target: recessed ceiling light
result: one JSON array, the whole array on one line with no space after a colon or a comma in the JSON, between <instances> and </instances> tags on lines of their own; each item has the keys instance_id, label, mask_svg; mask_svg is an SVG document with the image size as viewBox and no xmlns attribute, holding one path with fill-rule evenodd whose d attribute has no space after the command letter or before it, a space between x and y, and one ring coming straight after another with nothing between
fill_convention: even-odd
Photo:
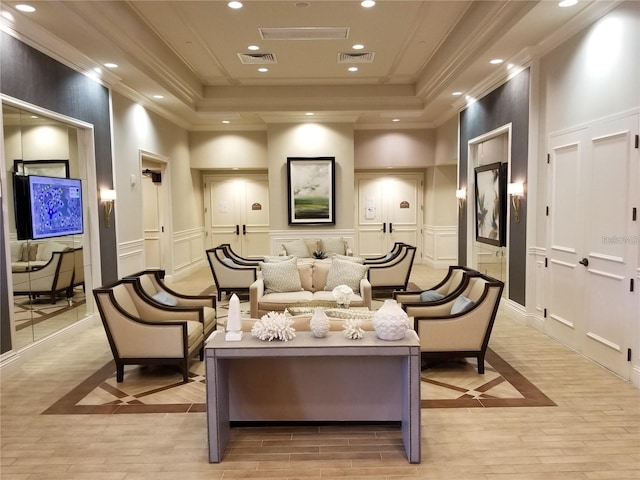
<instances>
[{"instance_id":1,"label":"recessed ceiling light","mask_svg":"<svg viewBox=\"0 0 640 480\"><path fill-rule=\"evenodd\" d=\"M348 70L350 72L356 72L358 71L358 67L357 67L351 66L353 67L349 67Z\"/></svg>"},{"instance_id":2,"label":"recessed ceiling light","mask_svg":"<svg viewBox=\"0 0 640 480\"><path fill-rule=\"evenodd\" d=\"M495 59L490 60L490 63L495 65L503 63L504 60L502 59L497 58Z\"/></svg>"},{"instance_id":3,"label":"recessed ceiling light","mask_svg":"<svg viewBox=\"0 0 640 480\"><path fill-rule=\"evenodd\" d=\"M264 67L260 67L262 68L258 68L258 71L262 73L268 72L269 71L268 68Z\"/></svg>"},{"instance_id":4,"label":"recessed ceiling light","mask_svg":"<svg viewBox=\"0 0 640 480\"><path fill-rule=\"evenodd\" d=\"M20 11L23 12L28 13L32 13L36 11L36 9L30 5L24 4L17 4L15 8Z\"/></svg>"},{"instance_id":5,"label":"recessed ceiling light","mask_svg":"<svg viewBox=\"0 0 640 480\"><path fill-rule=\"evenodd\" d=\"M374 6L375 6L376 2L373 0L365 0L361 2L361 6L365 8L370 8Z\"/></svg>"},{"instance_id":6,"label":"recessed ceiling light","mask_svg":"<svg viewBox=\"0 0 640 480\"><path fill-rule=\"evenodd\" d=\"M232 2L228 2L228 7L232 8L233 9L239 9L243 7L243 6L242 2L238 1L230 1Z\"/></svg>"},{"instance_id":7,"label":"recessed ceiling light","mask_svg":"<svg viewBox=\"0 0 640 480\"><path fill-rule=\"evenodd\" d=\"M459 91L456 91L452 92L452 95L454 96L458 96L462 95L463 92Z\"/></svg>"},{"instance_id":8,"label":"recessed ceiling light","mask_svg":"<svg viewBox=\"0 0 640 480\"><path fill-rule=\"evenodd\" d=\"M356 44L352 46L352 49L357 50L359 50L364 49L364 45L360 44Z\"/></svg>"},{"instance_id":9,"label":"recessed ceiling light","mask_svg":"<svg viewBox=\"0 0 640 480\"><path fill-rule=\"evenodd\" d=\"M399 122L400 120L399 118L396 118L392 119L392 122Z\"/></svg>"},{"instance_id":10,"label":"recessed ceiling light","mask_svg":"<svg viewBox=\"0 0 640 480\"><path fill-rule=\"evenodd\" d=\"M165 97L162 95L153 95L153 98L158 99L162 99Z\"/></svg>"},{"instance_id":11,"label":"recessed ceiling light","mask_svg":"<svg viewBox=\"0 0 640 480\"><path fill-rule=\"evenodd\" d=\"M231 122L228 120L223 120L222 123L224 124L228 124Z\"/></svg>"},{"instance_id":12,"label":"recessed ceiling light","mask_svg":"<svg viewBox=\"0 0 640 480\"><path fill-rule=\"evenodd\" d=\"M564 8L573 6L577 4L578 2L578 0L564 0L558 3L559 6Z\"/></svg>"},{"instance_id":13,"label":"recessed ceiling light","mask_svg":"<svg viewBox=\"0 0 640 480\"><path fill-rule=\"evenodd\" d=\"M251 45L247 47L249 49L247 50L256 51L260 49L260 47L256 45L255 45Z\"/></svg>"},{"instance_id":14,"label":"recessed ceiling light","mask_svg":"<svg viewBox=\"0 0 640 480\"><path fill-rule=\"evenodd\" d=\"M113 63L108 62L103 65L107 68L117 68L119 64Z\"/></svg>"},{"instance_id":15,"label":"recessed ceiling light","mask_svg":"<svg viewBox=\"0 0 640 480\"><path fill-rule=\"evenodd\" d=\"M40 118L36 115L31 115L30 118L35 119Z\"/></svg>"},{"instance_id":16,"label":"recessed ceiling light","mask_svg":"<svg viewBox=\"0 0 640 480\"><path fill-rule=\"evenodd\" d=\"M100 74L102 73L102 69L98 67L96 67L93 69L95 73Z\"/></svg>"},{"instance_id":17,"label":"recessed ceiling light","mask_svg":"<svg viewBox=\"0 0 640 480\"><path fill-rule=\"evenodd\" d=\"M315 114L312 112L308 112L304 114L307 116L312 116Z\"/></svg>"}]
</instances>

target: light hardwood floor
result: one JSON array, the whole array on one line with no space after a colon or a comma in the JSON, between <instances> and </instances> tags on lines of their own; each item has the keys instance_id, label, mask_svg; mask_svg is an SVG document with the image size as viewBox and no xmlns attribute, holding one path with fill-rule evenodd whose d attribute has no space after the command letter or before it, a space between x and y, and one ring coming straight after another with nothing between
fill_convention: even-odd
<instances>
[{"instance_id":1,"label":"light hardwood floor","mask_svg":"<svg viewBox=\"0 0 640 480\"><path fill-rule=\"evenodd\" d=\"M454 480L551 480L640 479L640 391L536 330L520 325L500 313L489 345L555 402L557 407L422 409L422 464L407 464L396 427L356 426L245 428L234 430L231 448L221 464L208 464L205 414L41 415L44 410L112 358L100 323L23 366L19 373L2 379L0 397L1 479L129 480L202 479L403 479L412 478ZM207 269L178 285L182 291L198 293L212 283ZM427 288L445 274L417 265L410 280Z\"/></svg>"}]
</instances>

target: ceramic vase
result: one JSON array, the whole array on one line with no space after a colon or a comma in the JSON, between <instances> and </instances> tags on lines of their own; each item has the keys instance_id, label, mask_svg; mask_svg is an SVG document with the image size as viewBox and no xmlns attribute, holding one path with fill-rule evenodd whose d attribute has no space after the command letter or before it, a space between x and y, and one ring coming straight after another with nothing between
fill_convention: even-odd
<instances>
[{"instance_id":1,"label":"ceramic vase","mask_svg":"<svg viewBox=\"0 0 640 480\"><path fill-rule=\"evenodd\" d=\"M316 308L310 321L310 329L314 337L320 338L325 337L328 333L330 329L330 321L323 308Z\"/></svg>"},{"instance_id":2,"label":"ceramic vase","mask_svg":"<svg viewBox=\"0 0 640 480\"><path fill-rule=\"evenodd\" d=\"M387 299L379 310L374 313L372 320L373 327L378 337L383 340L396 340L403 339L409 327L409 320L407 314L394 299Z\"/></svg>"}]
</instances>

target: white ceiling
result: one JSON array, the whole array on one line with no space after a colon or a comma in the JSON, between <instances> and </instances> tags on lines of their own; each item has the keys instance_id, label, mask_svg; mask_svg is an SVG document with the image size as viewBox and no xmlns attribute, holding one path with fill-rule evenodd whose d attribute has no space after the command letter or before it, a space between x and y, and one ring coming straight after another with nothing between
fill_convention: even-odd
<instances>
[{"instance_id":1,"label":"white ceiling","mask_svg":"<svg viewBox=\"0 0 640 480\"><path fill-rule=\"evenodd\" d=\"M353 122L357 128L434 127L448 120L464 103L464 97L452 97L453 90L473 96L503 80L508 74L508 63L518 67L529 61L549 37L561 35L573 21L576 25L594 6L615 3L583 1L571 8L559 8L556 1L423 1L379 0L373 8L364 9L359 1L244 1L243 9L231 10L224 1L35 1L3 1L3 28L68 64L85 71L112 61L120 66L110 70L103 67L102 78L105 83L191 130L265 128L266 123L308 120L307 112L313 112L315 120ZM339 27L346 39L264 40L261 28L295 28L294 32L310 38L330 27ZM243 63L238 54L273 54L275 61L266 73L257 72L260 65ZM339 54L372 53L371 63L339 63ZM17 3L28 3L37 8L33 13L24 14L14 9ZM501 66L490 65L492 57L506 60ZM246 47L257 44L261 50L252 53ZM352 50L355 43L364 44L364 50ZM348 72L348 66L358 66L358 72Z\"/></svg>"}]
</instances>

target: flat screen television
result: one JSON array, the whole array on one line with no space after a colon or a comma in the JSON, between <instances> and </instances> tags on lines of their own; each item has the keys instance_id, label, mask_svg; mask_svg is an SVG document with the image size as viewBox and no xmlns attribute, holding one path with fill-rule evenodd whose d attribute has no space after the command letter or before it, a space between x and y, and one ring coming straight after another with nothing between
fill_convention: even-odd
<instances>
[{"instance_id":1,"label":"flat screen television","mask_svg":"<svg viewBox=\"0 0 640 480\"><path fill-rule=\"evenodd\" d=\"M82 188L80 179L51 177L35 175L24 176L14 175L14 201L17 236L18 240L39 239L84 233L83 228Z\"/></svg>"}]
</instances>

